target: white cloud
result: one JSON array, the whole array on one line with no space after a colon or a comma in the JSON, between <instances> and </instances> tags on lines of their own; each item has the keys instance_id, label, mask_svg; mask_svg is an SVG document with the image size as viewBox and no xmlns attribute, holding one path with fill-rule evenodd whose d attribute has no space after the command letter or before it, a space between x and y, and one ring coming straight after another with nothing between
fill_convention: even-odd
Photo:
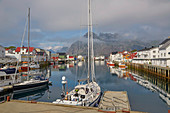
<instances>
[{"instance_id":1,"label":"white cloud","mask_svg":"<svg viewBox=\"0 0 170 113\"><path fill-rule=\"evenodd\" d=\"M27 14L27 8L31 6L31 20L36 22L36 24L44 30L53 31L66 30L79 29L81 24L86 24L87 14L86 12L87 8L87 1L85 0L47 0L31 0L27 1L23 0L2 0L0 3L0 13L1 17L0 21L0 25L1 25L6 28L14 26L13 27L17 26L19 22L25 18ZM97 21L98 26L101 27L107 25L113 26L119 24L119 25L123 25L139 23L151 23L156 24L161 26L165 26L170 25L169 19L170 15L169 13L170 7L170 1L166 0L92 0L94 22L96 23Z\"/></svg>"},{"instance_id":2,"label":"white cloud","mask_svg":"<svg viewBox=\"0 0 170 113\"><path fill-rule=\"evenodd\" d=\"M47 35L54 33L62 31L66 31L81 30L80 25L87 25L87 0L1 0L0 3L0 42L6 41L6 43L13 38L15 40L22 36L18 36L19 33L23 32L29 6L31 9L31 24L32 32L42 32L49 33L44 35L44 39L50 37ZM169 22L170 15L169 11L170 11L170 0L92 0L93 23L98 25L94 26L98 32L111 32L120 31L133 32L134 29L141 29L141 25L144 30L148 30L152 29L149 34L154 34L154 30L152 30L156 28L158 30L156 36L166 35L169 31L170 21ZM140 32L138 32L138 35L144 35L148 36L148 34L143 34ZM39 41L42 43L42 40ZM64 41L67 42L67 40Z\"/></svg>"}]
</instances>

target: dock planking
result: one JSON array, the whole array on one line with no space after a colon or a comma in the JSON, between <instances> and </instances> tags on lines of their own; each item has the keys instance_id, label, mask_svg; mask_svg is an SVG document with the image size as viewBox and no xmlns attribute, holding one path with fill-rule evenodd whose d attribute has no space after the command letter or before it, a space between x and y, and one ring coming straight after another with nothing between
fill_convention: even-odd
<instances>
[{"instance_id":1,"label":"dock planking","mask_svg":"<svg viewBox=\"0 0 170 113\"><path fill-rule=\"evenodd\" d=\"M131 109L130 106L128 98L127 93L126 91L105 91L102 98L101 99L100 103L99 104L99 110L104 111L109 111L120 112L124 111L122 112L130 112Z\"/></svg>"}]
</instances>

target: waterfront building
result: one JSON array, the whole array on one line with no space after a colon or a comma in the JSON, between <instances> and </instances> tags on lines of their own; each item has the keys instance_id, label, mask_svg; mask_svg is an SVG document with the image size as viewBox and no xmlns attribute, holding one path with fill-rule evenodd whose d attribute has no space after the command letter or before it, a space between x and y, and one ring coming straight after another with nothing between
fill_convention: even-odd
<instances>
[{"instance_id":1,"label":"waterfront building","mask_svg":"<svg viewBox=\"0 0 170 113\"><path fill-rule=\"evenodd\" d=\"M159 65L159 62L157 60L159 57L159 48L157 47L152 47L150 50L150 55L151 63L149 64L155 65Z\"/></svg>"},{"instance_id":2,"label":"waterfront building","mask_svg":"<svg viewBox=\"0 0 170 113\"><path fill-rule=\"evenodd\" d=\"M146 48L138 51L137 53L137 57L133 59L132 63L133 61L133 63L146 64L150 64L159 66L164 67L170 67L170 37L169 37L165 40L157 47Z\"/></svg>"},{"instance_id":3,"label":"waterfront building","mask_svg":"<svg viewBox=\"0 0 170 113\"><path fill-rule=\"evenodd\" d=\"M74 61L74 56L67 55L67 60L72 61Z\"/></svg>"},{"instance_id":4,"label":"waterfront building","mask_svg":"<svg viewBox=\"0 0 170 113\"><path fill-rule=\"evenodd\" d=\"M77 59L81 61L84 60L85 56L79 55L78 54Z\"/></svg>"},{"instance_id":5,"label":"waterfront building","mask_svg":"<svg viewBox=\"0 0 170 113\"><path fill-rule=\"evenodd\" d=\"M52 54L51 55L51 60L54 61L58 61L58 54L54 53Z\"/></svg>"},{"instance_id":6,"label":"waterfront building","mask_svg":"<svg viewBox=\"0 0 170 113\"><path fill-rule=\"evenodd\" d=\"M28 47L23 47L25 46L21 47L17 47L14 54L15 54L16 58L20 60L18 61L28 61ZM29 47L29 51L30 53L29 57L30 61L35 61L36 53L36 51L34 47Z\"/></svg>"},{"instance_id":7,"label":"waterfront building","mask_svg":"<svg viewBox=\"0 0 170 113\"><path fill-rule=\"evenodd\" d=\"M131 62L134 57L136 57L137 52L121 51L123 52L112 52L109 57L110 62L111 61L122 62Z\"/></svg>"},{"instance_id":8,"label":"waterfront building","mask_svg":"<svg viewBox=\"0 0 170 113\"><path fill-rule=\"evenodd\" d=\"M35 60L36 62L45 61L47 61L48 57L48 56L45 50L44 49L36 48L35 51L36 49L36 53Z\"/></svg>"},{"instance_id":9,"label":"waterfront building","mask_svg":"<svg viewBox=\"0 0 170 113\"><path fill-rule=\"evenodd\" d=\"M66 53L58 53L58 60L66 60L67 58L67 57Z\"/></svg>"},{"instance_id":10,"label":"waterfront building","mask_svg":"<svg viewBox=\"0 0 170 113\"><path fill-rule=\"evenodd\" d=\"M163 67L168 67L166 66L170 67L170 36L169 38L163 41L159 46L159 57L157 61L159 63L156 63Z\"/></svg>"},{"instance_id":11,"label":"waterfront building","mask_svg":"<svg viewBox=\"0 0 170 113\"><path fill-rule=\"evenodd\" d=\"M149 64L150 60L150 56L151 56L150 52L150 48L146 48L146 46L144 49L137 51L137 57L133 59L133 61L131 62L136 63L145 64Z\"/></svg>"},{"instance_id":12,"label":"waterfront building","mask_svg":"<svg viewBox=\"0 0 170 113\"><path fill-rule=\"evenodd\" d=\"M108 60L111 61L116 61L117 58L116 55L118 52L112 52L110 55Z\"/></svg>"},{"instance_id":13,"label":"waterfront building","mask_svg":"<svg viewBox=\"0 0 170 113\"><path fill-rule=\"evenodd\" d=\"M12 50L8 49L6 51L6 55L8 56L17 57L15 58L19 59L20 63L22 61L28 61L28 47L24 47L24 45L21 49L21 47L17 47L16 50ZM30 61L38 62L41 61L46 61L47 57L48 58L46 53L45 50L37 48L31 47L29 47L30 55L29 54Z\"/></svg>"},{"instance_id":14,"label":"waterfront building","mask_svg":"<svg viewBox=\"0 0 170 113\"><path fill-rule=\"evenodd\" d=\"M46 55L46 59L47 61L51 61L51 51L45 50Z\"/></svg>"}]
</instances>

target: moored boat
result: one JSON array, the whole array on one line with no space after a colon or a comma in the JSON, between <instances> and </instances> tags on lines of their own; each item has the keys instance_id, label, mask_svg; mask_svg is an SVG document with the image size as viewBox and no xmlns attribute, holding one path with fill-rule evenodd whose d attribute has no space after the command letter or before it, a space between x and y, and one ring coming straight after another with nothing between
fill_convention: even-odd
<instances>
[{"instance_id":1,"label":"moored boat","mask_svg":"<svg viewBox=\"0 0 170 113\"><path fill-rule=\"evenodd\" d=\"M111 67L115 67L115 63L111 61L109 63L110 68Z\"/></svg>"},{"instance_id":2,"label":"moored boat","mask_svg":"<svg viewBox=\"0 0 170 113\"><path fill-rule=\"evenodd\" d=\"M81 85L77 85L72 91L67 94L63 100L59 99L58 99L52 103L59 104L73 105L82 106L94 106L98 103L101 96L101 90L97 83L95 82L90 82L92 83Z\"/></svg>"},{"instance_id":3,"label":"moored boat","mask_svg":"<svg viewBox=\"0 0 170 113\"><path fill-rule=\"evenodd\" d=\"M31 90L31 89L35 89L45 86L43 85L48 85L48 82L50 81L43 79L45 80L42 80L38 79L40 80L30 79L32 80L21 82L23 83L14 84L13 87L13 92L17 93L21 92L25 92Z\"/></svg>"},{"instance_id":4,"label":"moored boat","mask_svg":"<svg viewBox=\"0 0 170 113\"><path fill-rule=\"evenodd\" d=\"M38 78L39 79L35 78L32 78L30 81L27 77L27 81L21 82L22 83L13 84L13 92L22 92L27 91L31 89L34 89L42 87L45 85L48 85L48 81L49 83L48 79L44 79ZM29 40L30 36L29 38L30 34L29 35L30 31L30 7L28 10L28 60L27 62L23 62L23 65L21 67L22 70L27 71L28 76L29 78L30 71L29 73L30 69L31 64L29 64L30 62L30 58L29 60L30 55L29 46Z\"/></svg>"}]
</instances>

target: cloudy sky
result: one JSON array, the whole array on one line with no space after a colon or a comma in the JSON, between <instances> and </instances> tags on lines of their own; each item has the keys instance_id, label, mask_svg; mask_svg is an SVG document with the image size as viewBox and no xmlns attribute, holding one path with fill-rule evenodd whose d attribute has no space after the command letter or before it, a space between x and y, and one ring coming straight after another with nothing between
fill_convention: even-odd
<instances>
[{"instance_id":1,"label":"cloudy sky","mask_svg":"<svg viewBox=\"0 0 170 113\"><path fill-rule=\"evenodd\" d=\"M64 46L69 46L83 34L85 34L87 30L87 0L0 0L0 45L4 46L8 46L12 45L16 46L20 46L23 34L28 11L29 6L31 9L31 46L38 47L46 49L56 49L60 48ZM126 37L137 39L150 39L155 40L160 39L164 39L170 35L170 0L92 0L92 7L93 17L94 31L98 33L103 32L119 33ZM26 35L24 45L27 46L26 41Z\"/></svg>"}]
</instances>

